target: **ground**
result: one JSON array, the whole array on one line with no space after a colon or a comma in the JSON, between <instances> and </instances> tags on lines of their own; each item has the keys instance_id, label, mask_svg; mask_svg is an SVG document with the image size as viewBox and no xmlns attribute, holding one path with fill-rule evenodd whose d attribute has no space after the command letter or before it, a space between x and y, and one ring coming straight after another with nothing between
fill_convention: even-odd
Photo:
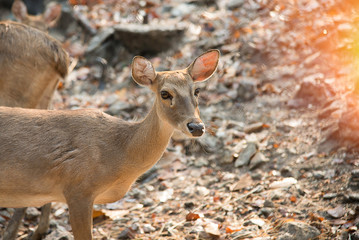
<instances>
[{"instance_id":1,"label":"ground","mask_svg":"<svg viewBox=\"0 0 359 240\"><path fill-rule=\"evenodd\" d=\"M345 109L356 107L356 74L352 71L356 65L356 43L357 3L350 1L341 2L314 0L289 1L243 0L219 1L149 1L118 3L114 1L91 1L75 11L76 15L82 14L98 33L94 36L103 36L103 30L120 23L151 21L175 21L187 24L183 36L175 35L179 42L164 50L130 52L123 46L116 47L114 52L122 55L109 57L106 76L96 77L96 64L91 63L94 52L85 52L95 37L88 39L67 32L61 39L77 65L67 79L61 83L53 104L55 109L97 108L127 120L143 118L151 106L153 97L150 91L135 85L130 78L129 64L134 54L142 54L149 58L158 70L184 68L201 53L211 48L218 48L222 54L217 72L200 91L200 114L208 129L205 136L197 140L189 140L176 133L159 163L138 180L124 198L115 203L95 206L94 217L94 239L338 239L359 239L358 224L358 201L359 163L355 148L348 148L340 133L348 129L341 125L346 114ZM49 234L46 239L71 238L66 204L54 203ZM30 207L28 216L19 232L19 239L23 239L36 228L38 211ZM3 230L11 210L3 208L0 212L0 226ZM110 33L97 45L119 44ZM96 47L101 49L95 52L105 58L113 49Z\"/></svg>"}]
</instances>

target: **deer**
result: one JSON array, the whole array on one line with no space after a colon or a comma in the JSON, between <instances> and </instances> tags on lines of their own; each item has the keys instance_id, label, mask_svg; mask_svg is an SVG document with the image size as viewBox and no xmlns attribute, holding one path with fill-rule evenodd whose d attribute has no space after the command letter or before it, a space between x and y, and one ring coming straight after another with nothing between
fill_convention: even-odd
<instances>
[{"instance_id":1,"label":"deer","mask_svg":"<svg viewBox=\"0 0 359 240\"><path fill-rule=\"evenodd\" d=\"M59 42L44 32L48 27L53 26L58 19L61 13L61 6L57 4L51 4L46 8L45 13L40 16L34 16L28 15L26 7L22 1L16 0L11 8L15 16L25 24L8 21L0 22L0 106L47 109L50 105L51 99L60 79L64 79L67 75L69 62L68 55ZM18 228L25 214L26 208L16 209L3 236L3 240L12 240L16 238ZM40 219L39 225L32 237L33 240L40 239L47 231L49 224L49 218L51 207L51 203L42 207L42 213Z\"/></svg>"},{"instance_id":2,"label":"deer","mask_svg":"<svg viewBox=\"0 0 359 240\"><path fill-rule=\"evenodd\" d=\"M60 4L53 2L49 2L46 7L44 13L37 15L32 15L28 14L28 10L26 6L23 1L19 0L15 0L12 6L11 10L16 19L20 22L24 24L35 28L41 30L39 31L47 32L49 28L51 28L55 26L61 16L61 13L62 9L61 4Z\"/></svg>"},{"instance_id":3,"label":"deer","mask_svg":"<svg viewBox=\"0 0 359 240\"><path fill-rule=\"evenodd\" d=\"M117 201L123 197L134 182L160 159L166 148L174 131L179 130L192 139L200 137L205 133L205 126L200 117L198 102L199 91L198 84L209 79L216 71L220 54L218 50L209 50L198 57L186 68L181 70L157 72L149 60L140 56L134 57L131 66L132 78L138 84L149 88L155 95L154 103L145 117L139 121L126 121L95 109L63 110L49 110L0 107L0 186L0 206L13 207L41 206L50 202L63 202L68 205L70 222L75 240L92 240L92 216L93 204L103 204Z\"/></svg>"}]
</instances>

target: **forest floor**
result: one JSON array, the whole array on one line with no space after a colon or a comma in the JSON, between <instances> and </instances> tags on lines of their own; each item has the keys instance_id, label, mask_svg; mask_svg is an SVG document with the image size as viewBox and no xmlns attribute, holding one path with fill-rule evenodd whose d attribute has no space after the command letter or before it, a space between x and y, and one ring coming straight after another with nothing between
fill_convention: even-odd
<instances>
[{"instance_id":1,"label":"forest floor","mask_svg":"<svg viewBox=\"0 0 359 240\"><path fill-rule=\"evenodd\" d=\"M176 21L187 25L182 40L165 51L150 55L145 50L134 53L117 48L114 52L124 55L113 57L109 63L103 89L96 76L96 66L85 61L92 55L86 53L88 38L75 34L63 37L64 45L78 65L61 85L54 101L54 109L97 108L126 120L141 119L151 107L153 96L149 90L135 85L130 78L130 62L134 54L143 54L160 70L184 68L203 52L212 48L218 48L222 53L217 74L204 85L200 94L200 111L207 130L205 136L197 140L186 139L176 133L159 163L138 180L124 198L115 203L95 206L94 217L94 239L101 239L292 239L359 239L359 193L359 158L356 152L354 137L344 139L341 133L348 132L355 135L355 123L346 124L346 111L356 106L355 85L355 57L358 15L355 1L340 2L320 0L281 1L248 0L212 1L164 1L125 1L127 5L113 1L82 8L76 13L85 16L95 29L109 29L125 17L125 23L140 21ZM46 239L71 239L67 208L65 204L53 203L50 229ZM20 229L19 239L24 239L36 228L39 211L29 207L28 215ZM11 210L0 208L0 228L4 228ZM118 9L120 17L110 13L112 9ZM102 49L106 57L112 50ZM107 36L106 43L117 40Z\"/></svg>"}]
</instances>

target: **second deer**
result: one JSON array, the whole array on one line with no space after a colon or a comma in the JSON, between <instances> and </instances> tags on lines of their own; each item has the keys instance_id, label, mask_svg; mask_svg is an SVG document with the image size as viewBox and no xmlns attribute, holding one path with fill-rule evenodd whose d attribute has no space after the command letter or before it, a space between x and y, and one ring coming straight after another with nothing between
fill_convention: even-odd
<instances>
[{"instance_id":1,"label":"second deer","mask_svg":"<svg viewBox=\"0 0 359 240\"><path fill-rule=\"evenodd\" d=\"M199 88L197 83L207 80L216 70L219 58L219 50L210 50L197 58L186 69L174 71L156 72L150 61L142 57L135 57L132 64L132 77L139 84L148 87L155 94L155 100L152 108L144 119L138 122L127 122L111 116L96 110L69 110L59 111L11 108L4 107L0 109L0 151L0 206L11 207L39 206L54 201L68 203L70 218L73 233L76 240L87 240L92 239L92 212L93 204L102 204L116 201L123 197L136 179L155 164L161 157L175 129L181 131L189 137L201 137L205 131L205 127L199 116L198 101Z\"/></svg>"}]
</instances>

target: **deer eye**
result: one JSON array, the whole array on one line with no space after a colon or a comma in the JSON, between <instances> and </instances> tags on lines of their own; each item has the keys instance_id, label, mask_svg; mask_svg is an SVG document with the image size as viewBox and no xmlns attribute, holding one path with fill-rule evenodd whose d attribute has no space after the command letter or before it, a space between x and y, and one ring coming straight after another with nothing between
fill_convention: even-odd
<instances>
[{"instance_id":1,"label":"deer eye","mask_svg":"<svg viewBox=\"0 0 359 240\"><path fill-rule=\"evenodd\" d=\"M194 95L197 97L199 95L200 89L201 88L196 88L198 89L195 89Z\"/></svg>"},{"instance_id":2,"label":"deer eye","mask_svg":"<svg viewBox=\"0 0 359 240\"><path fill-rule=\"evenodd\" d=\"M166 100L167 99L172 99L172 95L166 91L161 91L161 94L160 92L162 99Z\"/></svg>"}]
</instances>

